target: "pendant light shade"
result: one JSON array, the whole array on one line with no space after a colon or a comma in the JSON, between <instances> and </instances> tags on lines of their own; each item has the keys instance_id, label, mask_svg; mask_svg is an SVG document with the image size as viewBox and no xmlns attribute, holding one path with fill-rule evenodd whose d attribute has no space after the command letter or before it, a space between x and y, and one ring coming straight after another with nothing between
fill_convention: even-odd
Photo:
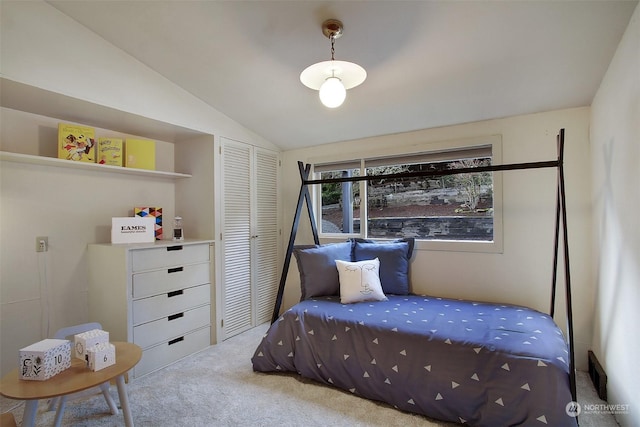
<instances>
[{"instance_id":1,"label":"pendant light shade","mask_svg":"<svg viewBox=\"0 0 640 427\"><path fill-rule=\"evenodd\" d=\"M331 60L317 63L308 67L301 73L300 78L301 82L306 86L312 89L320 91L319 97L322 103L329 108L335 108L341 106L346 97L346 90L357 86L364 82L367 76L366 71L360 66L354 63L343 61L338 61L334 59L334 47L335 39L342 35L343 28L341 21L333 20L328 20L323 23L323 32L331 41Z\"/></svg>"}]
</instances>

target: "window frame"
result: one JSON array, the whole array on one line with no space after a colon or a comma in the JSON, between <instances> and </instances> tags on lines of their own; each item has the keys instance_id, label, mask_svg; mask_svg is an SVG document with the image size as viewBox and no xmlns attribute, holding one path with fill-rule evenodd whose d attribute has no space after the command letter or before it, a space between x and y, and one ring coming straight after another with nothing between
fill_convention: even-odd
<instances>
[{"instance_id":1,"label":"window frame","mask_svg":"<svg viewBox=\"0 0 640 427\"><path fill-rule=\"evenodd\" d=\"M380 160L433 154L441 152L452 152L462 150L470 150L480 147L491 146L492 165L502 165L502 140L501 135L490 135L486 136L424 143L405 147L368 152L365 158L359 153L347 153L337 156L313 158L308 160L312 165L310 176L319 179L318 173L315 168L324 169L328 167L345 165L354 166L359 165L361 174L365 173L365 163ZM503 199L502 172L496 171L492 174L493 186L493 241L485 241L422 239L416 238L415 249L420 250L464 252L503 253ZM361 228L359 233L326 233L322 231L322 198L320 185L312 185L310 191L314 202L313 211L318 229L319 237L325 242L342 241L346 238L366 236L368 231L367 227L368 209L367 180L357 181L360 186L361 201L360 210L360 220Z\"/></svg>"}]
</instances>

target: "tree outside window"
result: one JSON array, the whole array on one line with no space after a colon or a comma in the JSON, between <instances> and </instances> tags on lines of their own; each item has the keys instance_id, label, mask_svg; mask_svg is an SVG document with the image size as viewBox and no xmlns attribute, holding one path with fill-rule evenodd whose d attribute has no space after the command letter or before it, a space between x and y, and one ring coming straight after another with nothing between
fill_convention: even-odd
<instances>
[{"instance_id":1,"label":"tree outside window","mask_svg":"<svg viewBox=\"0 0 640 427\"><path fill-rule=\"evenodd\" d=\"M345 192L344 183L322 184L322 233L337 233L358 234L364 237L381 238L413 237L424 240L493 241L493 181L491 172L469 173L426 177L394 178L382 177L391 174L424 171L434 172L489 165L492 161L490 156L455 158L455 151L449 160L424 161L424 155L415 156L423 161L413 163L405 161L399 164L380 165L381 160L377 158L375 166L365 167L364 173L369 176L381 176L381 179L371 179L367 181L365 194L360 194L359 182L349 183L349 190ZM359 176L360 169L323 171L318 178L335 178L343 176ZM361 209L366 202L366 231L361 225Z\"/></svg>"}]
</instances>

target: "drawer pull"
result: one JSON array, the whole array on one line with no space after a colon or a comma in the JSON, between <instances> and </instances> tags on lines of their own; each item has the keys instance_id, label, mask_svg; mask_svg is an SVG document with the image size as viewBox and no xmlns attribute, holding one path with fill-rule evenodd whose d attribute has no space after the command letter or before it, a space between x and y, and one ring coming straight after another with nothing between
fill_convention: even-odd
<instances>
[{"instance_id":1,"label":"drawer pull","mask_svg":"<svg viewBox=\"0 0 640 427\"><path fill-rule=\"evenodd\" d=\"M180 313L179 313L168 316L168 321L171 321L180 318L184 317L184 313L182 312Z\"/></svg>"},{"instance_id":2,"label":"drawer pull","mask_svg":"<svg viewBox=\"0 0 640 427\"><path fill-rule=\"evenodd\" d=\"M168 297L169 298L177 296L183 295L184 291L185 290L178 290L176 291L169 292L167 295Z\"/></svg>"},{"instance_id":3,"label":"drawer pull","mask_svg":"<svg viewBox=\"0 0 640 427\"><path fill-rule=\"evenodd\" d=\"M184 267L174 267L176 268L172 268L168 269L168 274L179 272L182 272L184 269Z\"/></svg>"},{"instance_id":4,"label":"drawer pull","mask_svg":"<svg viewBox=\"0 0 640 427\"><path fill-rule=\"evenodd\" d=\"M184 336L168 341L168 345L172 345L176 343L180 342L184 340Z\"/></svg>"},{"instance_id":5,"label":"drawer pull","mask_svg":"<svg viewBox=\"0 0 640 427\"><path fill-rule=\"evenodd\" d=\"M170 246L165 249L168 251L178 251L183 249L183 247L182 245L179 245L175 246Z\"/></svg>"}]
</instances>

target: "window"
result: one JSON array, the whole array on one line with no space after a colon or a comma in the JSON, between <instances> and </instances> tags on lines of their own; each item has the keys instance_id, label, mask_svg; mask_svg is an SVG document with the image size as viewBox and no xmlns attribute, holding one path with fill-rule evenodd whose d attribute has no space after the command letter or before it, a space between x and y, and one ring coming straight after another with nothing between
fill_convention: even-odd
<instances>
[{"instance_id":1,"label":"window","mask_svg":"<svg viewBox=\"0 0 640 427\"><path fill-rule=\"evenodd\" d=\"M437 171L492 165L499 156L499 136L475 141L475 145L464 145L467 141L442 143L438 149L414 153L390 154L351 161L316 163L314 167L315 178L320 179L357 176L381 176L381 179L370 179L356 182L320 184L320 209L316 214L322 219L317 223L322 237L334 237L347 235L375 238L415 237L419 244L417 248L501 252L500 182L498 173L486 172L466 173L451 175L437 175ZM424 171L436 174L428 176L395 178L384 178L383 175Z\"/></svg>"},{"instance_id":2,"label":"window","mask_svg":"<svg viewBox=\"0 0 640 427\"><path fill-rule=\"evenodd\" d=\"M335 233L360 234L360 186L358 182L345 182L347 183L327 184L323 184L321 190L321 229L323 233ZM338 169L319 173L319 179L338 178L360 176L360 168L354 168L348 165L343 165Z\"/></svg>"}]
</instances>

